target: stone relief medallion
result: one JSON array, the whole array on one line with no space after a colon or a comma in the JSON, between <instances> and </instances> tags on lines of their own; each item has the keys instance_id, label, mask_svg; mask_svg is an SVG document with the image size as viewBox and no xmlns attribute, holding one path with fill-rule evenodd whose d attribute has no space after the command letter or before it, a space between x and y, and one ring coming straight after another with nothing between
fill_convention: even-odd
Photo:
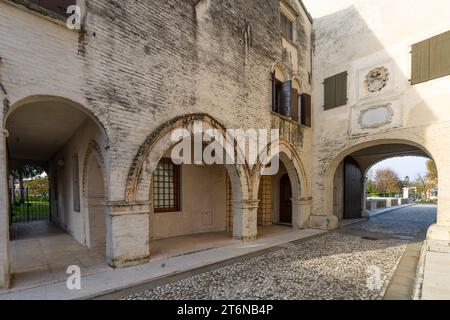
<instances>
[{"instance_id":1,"label":"stone relief medallion","mask_svg":"<svg viewBox=\"0 0 450 320\"><path fill-rule=\"evenodd\" d=\"M362 129L373 129L378 128L391 123L394 115L393 111L390 104L386 104L388 105L375 106L362 111L361 111L359 119L359 123Z\"/></svg>"},{"instance_id":2,"label":"stone relief medallion","mask_svg":"<svg viewBox=\"0 0 450 320\"><path fill-rule=\"evenodd\" d=\"M389 71L387 68L383 67L379 67L372 70L367 74L365 84L368 91L373 93L381 91L387 84L389 80Z\"/></svg>"}]
</instances>

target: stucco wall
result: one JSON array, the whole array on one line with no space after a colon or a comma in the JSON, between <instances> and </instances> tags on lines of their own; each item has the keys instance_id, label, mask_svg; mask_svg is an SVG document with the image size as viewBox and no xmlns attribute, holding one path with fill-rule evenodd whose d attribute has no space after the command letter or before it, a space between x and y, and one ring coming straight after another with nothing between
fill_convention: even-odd
<instances>
[{"instance_id":1,"label":"stucco wall","mask_svg":"<svg viewBox=\"0 0 450 320\"><path fill-rule=\"evenodd\" d=\"M84 162L90 141L99 141L102 136L95 123L88 119L74 134L61 151L57 153L51 161L52 174L51 178L55 180L55 170L57 170L56 175L58 190L58 202L53 195L52 208L52 220L73 236L76 240L82 244L89 244L88 237L88 212L86 198L83 194L83 185L84 181L83 172ZM73 205L73 179L74 155L78 155L79 178L80 192L80 212L75 212ZM64 160L63 167L57 165L58 160ZM55 213L58 207L58 215Z\"/></svg>"},{"instance_id":2,"label":"stucco wall","mask_svg":"<svg viewBox=\"0 0 450 320\"><path fill-rule=\"evenodd\" d=\"M333 214L331 182L334 176L334 171L349 150L355 151L368 145L402 141L421 147L436 161L440 176L441 199L439 205L439 223L450 224L450 200L444 191L450 187L448 178L449 158L444 147L450 140L450 110L448 109L450 77L445 77L411 87L409 80L411 76L411 46L415 43L449 30L450 24L447 13L450 8L449 2L436 0L419 5L410 0L391 1L385 0L374 2L367 0L352 2L341 10L319 18L314 21L315 37L313 99L314 110L313 119L314 132L313 143L314 148L313 163L313 214L329 216ZM325 112L323 79L344 71L348 71L348 104ZM385 87L379 92L369 93L365 86L366 74L375 67L385 67L389 73L389 78ZM367 127L361 120L365 111L384 105L391 109L392 116L386 123L373 127Z\"/></svg>"},{"instance_id":3,"label":"stucco wall","mask_svg":"<svg viewBox=\"0 0 450 320\"><path fill-rule=\"evenodd\" d=\"M150 237L152 240L192 234L198 233L224 231L226 230L226 169L222 166L208 166L202 167L191 165L183 165L181 169L181 212L175 212L153 213L150 217Z\"/></svg>"}]
</instances>

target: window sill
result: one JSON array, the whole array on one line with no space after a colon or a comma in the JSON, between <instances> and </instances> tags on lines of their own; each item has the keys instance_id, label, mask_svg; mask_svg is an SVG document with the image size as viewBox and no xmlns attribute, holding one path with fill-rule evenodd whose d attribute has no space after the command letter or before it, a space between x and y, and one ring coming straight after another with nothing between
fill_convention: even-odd
<instances>
[{"instance_id":1,"label":"window sill","mask_svg":"<svg viewBox=\"0 0 450 320\"><path fill-rule=\"evenodd\" d=\"M283 35L282 34L282 39L286 41L289 44L298 50L299 47L294 41L290 40Z\"/></svg>"},{"instance_id":2,"label":"window sill","mask_svg":"<svg viewBox=\"0 0 450 320\"><path fill-rule=\"evenodd\" d=\"M70 31L79 32L79 30L72 30L68 28L66 24L67 18L33 3L26 0L6 0L6 2L15 7L29 12L33 14L65 28Z\"/></svg>"}]
</instances>

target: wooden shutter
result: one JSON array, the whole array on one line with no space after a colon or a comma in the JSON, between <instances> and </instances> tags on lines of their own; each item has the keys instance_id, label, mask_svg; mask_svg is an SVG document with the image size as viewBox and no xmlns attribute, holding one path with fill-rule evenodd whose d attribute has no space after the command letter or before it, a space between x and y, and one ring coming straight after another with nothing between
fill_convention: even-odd
<instances>
[{"instance_id":1,"label":"wooden shutter","mask_svg":"<svg viewBox=\"0 0 450 320\"><path fill-rule=\"evenodd\" d=\"M307 127L311 127L311 122L312 124L311 117L311 96L305 93L301 95L301 124L307 126Z\"/></svg>"},{"instance_id":2,"label":"wooden shutter","mask_svg":"<svg viewBox=\"0 0 450 320\"><path fill-rule=\"evenodd\" d=\"M424 82L430 80L430 39L423 41L412 46L412 69L411 84L416 84Z\"/></svg>"},{"instance_id":3,"label":"wooden shutter","mask_svg":"<svg viewBox=\"0 0 450 320\"><path fill-rule=\"evenodd\" d=\"M299 99L298 90L294 88L292 88L292 92L291 99L292 103L291 112L291 117L293 121L299 122Z\"/></svg>"},{"instance_id":4,"label":"wooden shutter","mask_svg":"<svg viewBox=\"0 0 450 320\"><path fill-rule=\"evenodd\" d=\"M430 51L429 55L430 63L429 72L430 80L450 75L450 32L447 32L432 38L429 41Z\"/></svg>"},{"instance_id":5,"label":"wooden shutter","mask_svg":"<svg viewBox=\"0 0 450 320\"><path fill-rule=\"evenodd\" d=\"M281 115L285 116L286 117L290 117L291 115L292 93L292 82L290 81L285 81L282 85L282 92Z\"/></svg>"},{"instance_id":6,"label":"wooden shutter","mask_svg":"<svg viewBox=\"0 0 450 320\"><path fill-rule=\"evenodd\" d=\"M324 84L324 89L325 101L324 106L325 110L331 109L336 107L336 78L335 76L325 79Z\"/></svg>"},{"instance_id":7,"label":"wooden shutter","mask_svg":"<svg viewBox=\"0 0 450 320\"><path fill-rule=\"evenodd\" d=\"M271 107L273 112L276 112L276 87L275 74L275 70L272 74L271 72Z\"/></svg>"},{"instance_id":8,"label":"wooden shutter","mask_svg":"<svg viewBox=\"0 0 450 320\"><path fill-rule=\"evenodd\" d=\"M336 107L343 106L347 104L347 72L343 72L335 76L336 78Z\"/></svg>"}]
</instances>

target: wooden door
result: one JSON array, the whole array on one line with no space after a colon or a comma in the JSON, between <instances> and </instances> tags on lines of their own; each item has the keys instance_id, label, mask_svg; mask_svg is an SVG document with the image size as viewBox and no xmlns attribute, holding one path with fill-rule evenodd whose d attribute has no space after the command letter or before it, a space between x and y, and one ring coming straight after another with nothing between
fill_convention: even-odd
<instances>
[{"instance_id":1,"label":"wooden door","mask_svg":"<svg viewBox=\"0 0 450 320\"><path fill-rule=\"evenodd\" d=\"M292 189L290 180L287 174L281 178L280 183L280 223L292 224Z\"/></svg>"},{"instance_id":2,"label":"wooden door","mask_svg":"<svg viewBox=\"0 0 450 320\"><path fill-rule=\"evenodd\" d=\"M344 219L350 219L361 218L362 204L362 176L360 168L357 162L351 157L347 157L344 161L344 215Z\"/></svg>"}]
</instances>

